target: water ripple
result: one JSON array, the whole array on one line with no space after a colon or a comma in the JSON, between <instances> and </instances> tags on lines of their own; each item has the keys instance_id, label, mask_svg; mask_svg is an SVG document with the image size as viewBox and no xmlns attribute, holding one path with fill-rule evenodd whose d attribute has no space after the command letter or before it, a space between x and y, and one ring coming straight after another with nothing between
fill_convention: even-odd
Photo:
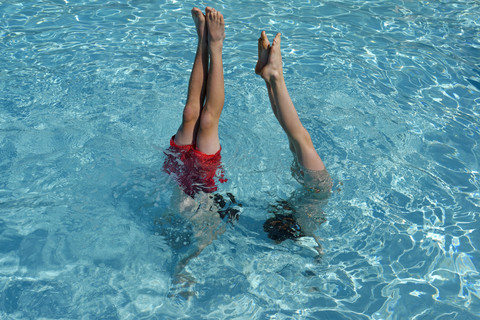
<instances>
[{"instance_id":1,"label":"water ripple","mask_svg":"<svg viewBox=\"0 0 480 320\"><path fill-rule=\"evenodd\" d=\"M189 10L194 2L164 1L69 1L42 0L31 2L8 1L0 3L0 215L0 317L29 318L150 318L187 316L198 318L330 318L335 319L476 318L479 313L479 248L480 168L480 78L479 1L448 2L318 2L303 0L288 4L277 1L215 1L210 4L222 10L227 24L224 55L226 103L220 124L224 166L229 180L221 190L233 192L244 205L241 220L188 264L188 271L196 276L196 298L188 303L167 296L176 252L156 230L155 223L169 207L173 182L160 172L164 147L179 125L196 43ZM271 37L281 31L285 75L291 95L300 116L337 184L325 212L328 220L317 230L326 254L317 261L308 240L273 244L261 230L270 204L280 199L288 199L298 186L288 173L291 157L286 138L272 114L263 81L253 73L257 52L257 39L262 29Z\"/></svg>"}]
</instances>

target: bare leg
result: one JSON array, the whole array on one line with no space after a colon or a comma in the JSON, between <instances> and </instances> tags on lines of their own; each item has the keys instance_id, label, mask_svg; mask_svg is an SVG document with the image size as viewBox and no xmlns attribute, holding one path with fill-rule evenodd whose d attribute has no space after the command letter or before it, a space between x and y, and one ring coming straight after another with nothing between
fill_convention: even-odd
<instances>
[{"instance_id":1,"label":"bare leg","mask_svg":"<svg viewBox=\"0 0 480 320\"><path fill-rule=\"evenodd\" d=\"M206 18L208 38L208 51L210 58L210 67L208 73L208 79L206 91L206 99L205 104L200 116L200 120L196 142L196 149L207 154L215 154L220 148L220 144L218 134L218 126L220 117L224 103L224 85L223 64L222 57L223 41L225 37L225 28L223 16L221 13L212 8L206 7Z\"/></svg>"},{"instance_id":2,"label":"bare leg","mask_svg":"<svg viewBox=\"0 0 480 320\"><path fill-rule=\"evenodd\" d=\"M192 71L189 82L187 101L184 109L182 122L175 136L175 142L179 145L186 145L193 144L195 140L195 133L198 126L198 121L205 98L207 78L208 62L208 48L207 44L208 40L207 35L206 18L199 8L193 8L191 12L196 28L198 36L198 42L196 54Z\"/></svg>"},{"instance_id":3,"label":"bare leg","mask_svg":"<svg viewBox=\"0 0 480 320\"><path fill-rule=\"evenodd\" d=\"M271 45L264 31L262 31L261 36L258 40L258 55L259 57L255 68L255 72L260 75L262 70L267 63ZM278 121L280 121L278 117L277 107L276 104L272 89L270 84L266 80L266 84L269 98L271 105L272 110L274 114ZM290 138L287 134L289 141L289 147L292 153L295 154L295 149L293 144L290 140Z\"/></svg>"},{"instance_id":4,"label":"bare leg","mask_svg":"<svg viewBox=\"0 0 480 320\"><path fill-rule=\"evenodd\" d=\"M262 32L259 42L259 58L255 70L266 82L268 92L273 111L277 119L287 135L289 140L290 148L302 166L308 169L317 171L326 170L322 160L314 148L310 135L303 126L298 116L297 112L289 95L283 75L282 60L280 49L280 33L277 34L271 45L270 45L266 36L265 32Z\"/></svg>"}]
</instances>

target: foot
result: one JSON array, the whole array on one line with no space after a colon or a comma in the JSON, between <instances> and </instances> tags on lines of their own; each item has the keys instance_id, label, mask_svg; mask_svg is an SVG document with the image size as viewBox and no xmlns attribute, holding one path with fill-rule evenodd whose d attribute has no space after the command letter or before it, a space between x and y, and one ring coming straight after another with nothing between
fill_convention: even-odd
<instances>
[{"instance_id":1,"label":"foot","mask_svg":"<svg viewBox=\"0 0 480 320\"><path fill-rule=\"evenodd\" d=\"M225 37L225 25L223 15L218 11L212 8L208 7L206 9L206 17L208 33L208 38L209 46L223 46L223 41Z\"/></svg>"},{"instance_id":2,"label":"foot","mask_svg":"<svg viewBox=\"0 0 480 320\"><path fill-rule=\"evenodd\" d=\"M271 45L269 50L267 62L264 66L260 71L260 74L263 79L268 82L279 78L283 76L282 61L281 53L280 48L281 37L281 33L278 33L275 37Z\"/></svg>"},{"instance_id":3,"label":"foot","mask_svg":"<svg viewBox=\"0 0 480 320\"><path fill-rule=\"evenodd\" d=\"M194 7L191 11L192 17L195 23L196 28L198 37L199 37L199 40L206 39L207 32L206 23L206 18L205 16L199 8Z\"/></svg>"},{"instance_id":4,"label":"foot","mask_svg":"<svg viewBox=\"0 0 480 320\"><path fill-rule=\"evenodd\" d=\"M255 67L255 72L256 74L260 74L263 68L264 68L268 61L269 51L270 47L270 43L266 35L265 31L262 31L260 38L258 40L258 59L257 63Z\"/></svg>"}]
</instances>

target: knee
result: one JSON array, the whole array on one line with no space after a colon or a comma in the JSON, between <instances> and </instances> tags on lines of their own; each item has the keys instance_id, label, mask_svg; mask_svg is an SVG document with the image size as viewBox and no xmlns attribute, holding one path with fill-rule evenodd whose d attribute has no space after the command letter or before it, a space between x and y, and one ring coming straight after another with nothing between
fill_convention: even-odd
<instances>
[{"instance_id":1,"label":"knee","mask_svg":"<svg viewBox=\"0 0 480 320\"><path fill-rule=\"evenodd\" d=\"M196 108L191 106L187 104L184 109L183 112L183 122L186 123L196 123L199 117L199 108Z\"/></svg>"},{"instance_id":2,"label":"knee","mask_svg":"<svg viewBox=\"0 0 480 320\"><path fill-rule=\"evenodd\" d=\"M311 137L309 133L306 129L302 127L300 131L299 129L297 133L296 131L292 138L296 143L297 145L307 147L313 147L313 143Z\"/></svg>"},{"instance_id":3,"label":"knee","mask_svg":"<svg viewBox=\"0 0 480 320\"><path fill-rule=\"evenodd\" d=\"M200 119L200 128L204 130L208 130L212 128L214 128L218 126L219 118L216 114L211 112L206 108L202 111L202 113Z\"/></svg>"}]
</instances>

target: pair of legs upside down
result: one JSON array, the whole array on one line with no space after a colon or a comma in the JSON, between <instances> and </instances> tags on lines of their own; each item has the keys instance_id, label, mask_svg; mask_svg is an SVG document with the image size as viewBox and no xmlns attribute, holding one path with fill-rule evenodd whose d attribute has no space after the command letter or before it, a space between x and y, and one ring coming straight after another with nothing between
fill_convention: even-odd
<instances>
[{"instance_id":1,"label":"pair of legs upside down","mask_svg":"<svg viewBox=\"0 0 480 320\"><path fill-rule=\"evenodd\" d=\"M192 16L195 23L198 39L197 50L189 83L187 101L183 111L182 121L176 133L171 139L165 167L167 173L176 173L179 184L193 198L198 191L212 192L216 190L214 176L223 182L223 173L220 169L220 154L221 148L218 133L219 120L224 104L224 85L222 51L225 34L225 25L223 15L214 9L207 6L204 15L199 8L192 8ZM281 34L277 33L271 44L263 30L258 42L258 59L255 70L265 81L272 110L276 118L288 137L289 147L293 155L292 174L301 184L315 192L329 194L332 182L323 162L314 147L309 133L303 126L288 92L283 73L281 52L280 50ZM177 159L184 163L179 169Z\"/></svg>"},{"instance_id":2,"label":"pair of legs upside down","mask_svg":"<svg viewBox=\"0 0 480 320\"><path fill-rule=\"evenodd\" d=\"M203 191L208 193L216 190L214 178L220 175L219 180L223 183L223 173L219 172L221 158L220 154L221 148L218 133L219 120L224 104L224 83L222 53L225 30L223 14L208 6L204 15L199 8L193 8L191 12L196 28L198 39L196 54L189 82L187 100L184 108L182 121L175 135L171 138L170 145L164 165L165 172L176 174L177 181L186 194L194 198L198 192Z\"/></svg>"}]
</instances>

